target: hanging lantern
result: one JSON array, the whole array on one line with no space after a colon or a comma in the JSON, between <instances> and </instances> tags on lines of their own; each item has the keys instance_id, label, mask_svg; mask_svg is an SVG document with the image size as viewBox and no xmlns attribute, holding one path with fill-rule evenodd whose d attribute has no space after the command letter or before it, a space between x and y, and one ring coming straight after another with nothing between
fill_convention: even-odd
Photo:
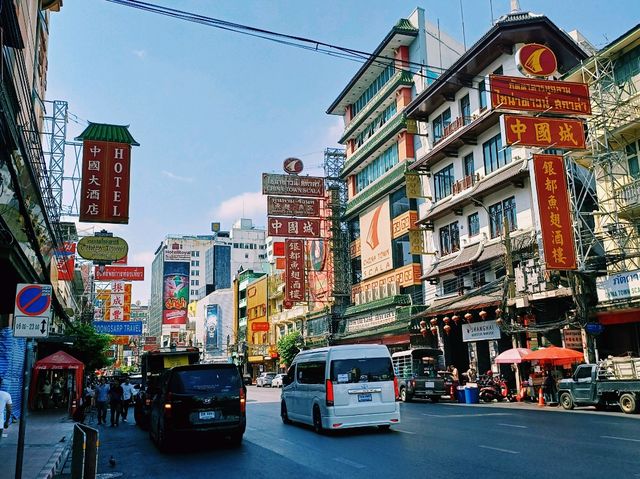
<instances>
[{"instance_id":1,"label":"hanging lantern","mask_svg":"<svg viewBox=\"0 0 640 479\"><path fill-rule=\"evenodd\" d=\"M460 317L456 314L454 314L451 319L452 319L455 324L457 325L460 319Z\"/></svg>"},{"instance_id":2,"label":"hanging lantern","mask_svg":"<svg viewBox=\"0 0 640 479\"><path fill-rule=\"evenodd\" d=\"M448 324L446 324L443 328L445 333L446 333L448 336L451 330L451 326Z\"/></svg>"},{"instance_id":3,"label":"hanging lantern","mask_svg":"<svg viewBox=\"0 0 640 479\"><path fill-rule=\"evenodd\" d=\"M501 316L502 310L500 308L496 308L495 313L497 317Z\"/></svg>"},{"instance_id":4,"label":"hanging lantern","mask_svg":"<svg viewBox=\"0 0 640 479\"><path fill-rule=\"evenodd\" d=\"M503 321L503 319L499 317L496 320L496 322L499 326L502 325Z\"/></svg>"},{"instance_id":5,"label":"hanging lantern","mask_svg":"<svg viewBox=\"0 0 640 479\"><path fill-rule=\"evenodd\" d=\"M423 337L426 337L427 333L427 329L425 328L423 329L421 329L421 333Z\"/></svg>"},{"instance_id":6,"label":"hanging lantern","mask_svg":"<svg viewBox=\"0 0 640 479\"><path fill-rule=\"evenodd\" d=\"M447 316L446 315L443 319L444 324L449 324L450 322L450 318Z\"/></svg>"},{"instance_id":7,"label":"hanging lantern","mask_svg":"<svg viewBox=\"0 0 640 479\"><path fill-rule=\"evenodd\" d=\"M438 329L436 326L432 326L430 329L432 334L435 336L437 335Z\"/></svg>"},{"instance_id":8,"label":"hanging lantern","mask_svg":"<svg viewBox=\"0 0 640 479\"><path fill-rule=\"evenodd\" d=\"M467 322L471 322L471 321L473 317L473 316L470 312L466 313L464 317Z\"/></svg>"},{"instance_id":9,"label":"hanging lantern","mask_svg":"<svg viewBox=\"0 0 640 479\"><path fill-rule=\"evenodd\" d=\"M479 313L480 318L483 320L485 319L488 313L486 311L482 310Z\"/></svg>"},{"instance_id":10,"label":"hanging lantern","mask_svg":"<svg viewBox=\"0 0 640 479\"><path fill-rule=\"evenodd\" d=\"M420 326L421 331L422 329L426 329L426 323L427 325L426 321L422 320L422 322L421 320L419 324Z\"/></svg>"},{"instance_id":11,"label":"hanging lantern","mask_svg":"<svg viewBox=\"0 0 640 479\"><path fill-rule=\"evenodd\" d=\"M436 318L432 318L430 321L430 323L432 326L433 327L437 325L438 321L438 319Z\"/></svg>"}]
</instances>

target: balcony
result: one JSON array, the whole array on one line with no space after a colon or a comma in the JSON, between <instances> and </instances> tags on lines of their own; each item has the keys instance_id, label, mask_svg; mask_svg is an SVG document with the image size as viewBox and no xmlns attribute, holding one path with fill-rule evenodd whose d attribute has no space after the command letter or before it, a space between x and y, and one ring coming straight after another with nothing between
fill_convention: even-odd
<instances>
[{"instance_id":1,"label":"balcony","mask_svg":"<svg viewBox=\"0 0 640 479\"><path fill-rule=\"evenodd\" d=\"M458 130L471 123L474 119L474 117L466 116L464 117L458 117L452 122L444 128L443 133L441 137L434 141L434 145L445 139L454 133Z\"/></svg>"},{"instance_id":2,"label":"balcony","mask_svg":"<svg viewBox=\"0 0 640 479\"><path fill-rule=\"evenodd\" d=\"M637 179L617 190L617 196L619 200L619 213L620 217L630 220L640 217L640 179Z\"/></svg>"},{"instance_id":3,"label":"balcony","mask_svg":"<svg viewBox=\"0 0 640 479\"><path fill-rule=\"evenodd\" d=\"M453 195L458 194L467 189L470 188L480 181L480 176L477 172L476 174L466 176L462 179L455 182L452 187L452 191Z\"/></svg>"}]
</instances>

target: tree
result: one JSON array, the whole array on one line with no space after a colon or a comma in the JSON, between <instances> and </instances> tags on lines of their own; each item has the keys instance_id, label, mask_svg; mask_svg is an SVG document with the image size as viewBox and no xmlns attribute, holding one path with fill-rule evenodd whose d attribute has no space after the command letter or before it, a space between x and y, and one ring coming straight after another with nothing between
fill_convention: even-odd
<instances>
[{"instance_id":1,"label":"tree","mask_svg":"<svg viewBox=\"0 0 640 479\"><path fill-rule=\"evenodd\" d=\"M111 335L97 333L93 325L79 322L75 322L66 329L66 333L73 338L73 346L70 347L70 353L85 364L85 371L91 372L109 365L110 361L105 354L111 343Z\"/></svg>"},{"instance_id":2,"label":"tree","mask_svg":"<svg viewBox=\"0 0 640 479\"><path fill-rule=\"evenodd\" d=\"M299 331L293 331L278 339L277 348L280 358L280 362L287 366L291 364L296 354L300 351L299 347L302 343L302 338Z\"/></svg>"}]
</instances>

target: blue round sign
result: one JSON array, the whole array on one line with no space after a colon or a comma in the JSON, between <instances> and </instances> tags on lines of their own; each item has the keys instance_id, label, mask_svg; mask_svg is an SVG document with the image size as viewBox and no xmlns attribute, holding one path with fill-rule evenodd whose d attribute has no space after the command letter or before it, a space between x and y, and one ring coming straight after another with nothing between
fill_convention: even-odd
<instances>
[{"instance_id":1,"label":"blue round sign","mask_svg":"<svg viewBox=\"0 0 640 479\"><path fill-rule=\"evenodd\" d=\"M604 329L603 325L599 323L588 323L585 327L586 332L593 335L597 335L602 333Z\"/></svg>"},{"instance_id":2,"label":"blue round sign","mask_svg":"<svg viewBox=\"0 0 640 479\"><path fill-rule=\"evenodd\" d=\"M20 312L27 316L39 316L48 311L51 303L51 297L48 291L45 295L41 285L31 285L22 289L18 294L16 298L16 305Z\"/></svg>"}]
</instances>

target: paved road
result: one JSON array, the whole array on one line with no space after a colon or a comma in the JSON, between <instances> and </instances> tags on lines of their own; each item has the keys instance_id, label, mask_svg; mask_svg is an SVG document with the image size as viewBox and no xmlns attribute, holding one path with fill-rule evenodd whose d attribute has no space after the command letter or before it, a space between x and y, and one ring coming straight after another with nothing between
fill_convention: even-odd
<instances>
[{"instance_id":1,"label":"paved road","mask_svg":"<svg viewBox=\"0 0 640 479\"><path fill-rule=\"evenodd\" d=\"M627 416L617 412L605 413L584 410L576 412L538 410L535 406L460 405L426 402L402 404L402 423L387 433L372 429L339 432L329 436L319 436L305 426L282 424L279 417L279 390L264 389L251 386L248 393L248 428L241 448L232 448L222 444L187 443L171 454L160 454L144 432L131 424L101 430L101 444L98 470L102 479L117 477L135 478L150 477L178 479L210 477L254 479L265 478L343 478L449 477L578 478L640 478L640 415ZM110 468L108 460L113 455L117 465Z\"/></svg>"}]
</instances>

